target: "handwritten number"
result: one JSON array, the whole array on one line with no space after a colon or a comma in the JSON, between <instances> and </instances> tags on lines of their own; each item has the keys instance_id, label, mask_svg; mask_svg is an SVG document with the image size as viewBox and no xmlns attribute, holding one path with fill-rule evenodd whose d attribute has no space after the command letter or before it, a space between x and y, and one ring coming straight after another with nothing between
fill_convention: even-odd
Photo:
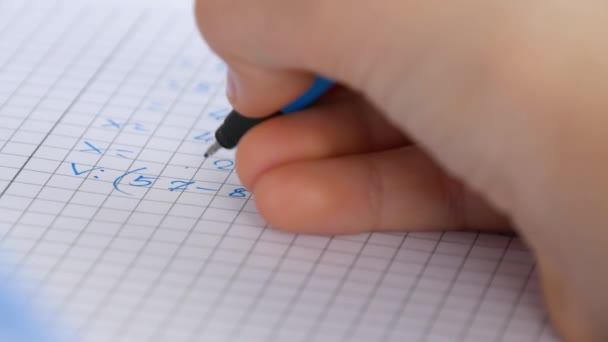
<instances>
[{"instance_id":1,"label":"handwritten number","mask_svg":"<svg viewBox=\"0 0 608 342\"><path fill-rule=\"evenodd\" d=\"M129 185L137 187L148 187L152 185L153 183L157 178L153 177L149 177L141 175L134 179L131 183L130 181Z\"/></svg>"},{"instance_id":2,"label":"handwritten number","mask_svg":"<svg viewBox=\"0 0 608 342\"><path fill-rule=\"evenodd\" d=\"M203 133L194 137L194 141L195 140L203 141L205 143L212 143L214 140L214 136L211 131L207 131Z\"/></svg>"},{"instance_id":3,"label":"handwritten number","mask_svg":"<svg viewBox=\"0 0 608 342\"><path fill-rule=\"evenodd\" d=\"M116 191L126 194L130 194L126 192L122 190L121 190L119 186L121 181L127 176L132 174L146 170L148 169L146 167L142 167L125 173L122 175L116 178L113 183L113 186Z\"/></svg>"},{"instance_id":4,"label":"handwritten number","mask_svg":"<svg viewBox=\"0 0 608 342\"><path fill-rule=\"evenodd\" d=\"M234 192L229 193L229 196L232 197L242 198L247 197L247 190L244 188L236 188L232 191Z\"/></svg>"},{"instance_id":5,"label":"handwritten number","mask_svg":"<svg viewBox=\"0 0 608 342\"><path fill-rule=\"evenodd\" d=\"M169 188L169 191L173 192L174 191L185 191L189 185L191 185L195 183L194 181L188 181L177 180L170 182L171 185L180 184L176 186Z\"/></svg>"},{"instance_id":6,"label":"handwritten number","mask_svg":"<svg viewBox=\"0 0 608 342\"><path fill-rule=\"evenodd\" d=\"M219 170L226 171L232 170L235 162L229 159L220 159L213 162L214 166Z\"/></svg>"}]
</instances>

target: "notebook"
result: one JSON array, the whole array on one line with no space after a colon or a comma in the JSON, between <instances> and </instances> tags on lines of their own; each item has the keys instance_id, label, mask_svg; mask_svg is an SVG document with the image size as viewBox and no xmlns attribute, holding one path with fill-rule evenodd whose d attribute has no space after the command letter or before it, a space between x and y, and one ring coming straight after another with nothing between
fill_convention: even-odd
<instances>
[{"instance_id":1,"label":"notebook","mask_svg":"<svg viewBox=\"0 0 608 342\"><path fill-rule=\"evenodd\" d=\"M0 266L3 282L10 282L26 293L38 316L60 328L65 336L78 341L540 341L557 341L544 310L533 258L522 242L513 236L458 232L375 233L350 236L290 235L268 226L258 214L254 199L235 174L233 153L224 151L205 161L202 154L213 141L213 132L230 110L224 94L225 65L208 49L196 30L190 1L97 1L91 0L27 1L0 1Z\"/></svg>"}]
</instances>

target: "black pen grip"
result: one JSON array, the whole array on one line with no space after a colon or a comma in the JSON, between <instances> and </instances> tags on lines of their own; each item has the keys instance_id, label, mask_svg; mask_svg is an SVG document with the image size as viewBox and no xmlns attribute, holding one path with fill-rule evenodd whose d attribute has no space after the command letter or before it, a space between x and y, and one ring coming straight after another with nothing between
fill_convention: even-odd
<instances>
[{"instance_id":1,"label":"black pen grip","mask_svg":"<svg viewBox=\"0 0 608 342\"><path fill-rule=\"evenodd\" d=\"M234 110L232 110L220 127L215 131L215 137L218 144L224 148L229 149L236 147L241 138L245 135L247 131L256 125L270 118L280 114L279 112L273 115L261 118L252 118L246 117Z\"/></svg>"}]
</instances>

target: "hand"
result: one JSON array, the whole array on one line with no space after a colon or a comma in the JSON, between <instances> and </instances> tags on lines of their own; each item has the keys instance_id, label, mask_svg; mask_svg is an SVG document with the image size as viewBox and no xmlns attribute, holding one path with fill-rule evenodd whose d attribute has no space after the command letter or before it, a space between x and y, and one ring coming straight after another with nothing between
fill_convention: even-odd
<instances>
[{"instance_id":1,"label":"hand","mask_svg":"<svg viewBox=\"0 0 608 342\"><path fill-rule=\"evenodd\" d=\"M608 340L608 225L608 45L604 42L608 26L608 3L599 1L570 2L564 1L517 2L509 1L404 1L198 0L196 11L199 27L211 47L230 65L228 97L237 110L252 116L268 115L294 99L310 85L314 74L326 75L351 90L338 89L305 113L274 118L255 128L244 137L237 154L238 172L244 184L255 194L260 213L273 225L287 230L323 233L349 233L362 231L465 228L495 229L513 225L527 242L536 256L550 314L564 338L574 341Z\"/></svg>"}]
</instances>

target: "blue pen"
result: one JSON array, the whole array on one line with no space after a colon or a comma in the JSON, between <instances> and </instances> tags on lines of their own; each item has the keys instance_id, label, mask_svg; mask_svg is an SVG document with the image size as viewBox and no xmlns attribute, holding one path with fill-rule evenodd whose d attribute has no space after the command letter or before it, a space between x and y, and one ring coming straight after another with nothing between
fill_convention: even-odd
<instances>
[{"instance_id":1,"label":"blue pen","mask_svg":"<svg viewBox=\"0 0 608 342\"><path fill-rule=\"evenodd\" d=\"M249 129L262 122L270 118L278 115L290 113L302 110L310 105L329 90L333 85L333 81L322 77L317 77L311 87L301 96L293 102L285 107L279 112L264 118L250 118L246 117L234 110L228 115L223 123L215 133L215 142L207 151L204 156L206 158L210 157L222 148L230 149L236 147L241 138Z\"/></svg>"}]
</instances>

